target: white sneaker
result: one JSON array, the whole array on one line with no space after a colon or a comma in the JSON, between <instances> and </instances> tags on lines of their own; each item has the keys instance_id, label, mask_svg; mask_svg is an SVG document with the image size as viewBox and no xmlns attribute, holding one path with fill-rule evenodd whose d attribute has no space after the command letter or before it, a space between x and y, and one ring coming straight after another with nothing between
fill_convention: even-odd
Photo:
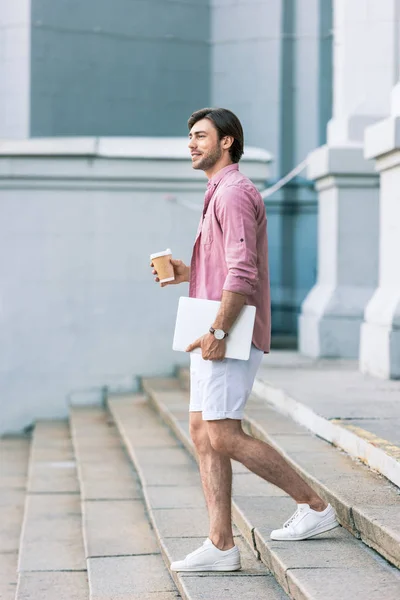
<instances>
[{"instance_id":1,"label":"white sneaker","mask_svg":"<svg viewBox=\"0 0 400 600\"><path fill-rule=\"evenodd\" d=\"M330 504L324 511L320 512L314 510L307 504L298 504L297 510L288 521L284 524L282 529L272 531L270 535L271 539L281 541L293 541L304 540L332 529L339 525L334 510Z\"/></svg>"},{"instance_id":2,"label":"white sneaker","mask_svg":"<svg viewBox=\"0 0 400 600\"><path fill-rule=\"evenodd\" d=\"M180 561L171 562L171 571L233 571L241 569L239 549L235 546L227 551L220 551L212 542L208 537L201 547L186 556L186 558Z\"/></svg>"}]
</instances>

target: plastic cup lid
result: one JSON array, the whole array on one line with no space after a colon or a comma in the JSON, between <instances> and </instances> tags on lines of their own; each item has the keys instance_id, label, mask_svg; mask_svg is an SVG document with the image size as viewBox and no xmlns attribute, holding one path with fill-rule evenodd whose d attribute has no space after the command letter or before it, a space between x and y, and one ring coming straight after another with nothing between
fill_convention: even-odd
<instances>
[{"instance_id":1,"label":"plastic cup lid","mask_svg":"<svg viewBox=\"0 0 400 600\"><path fill-rule=\"evenodd\" d=\"M169 248L164 251L156 253L150 255L150 259L152 260L156 258L168 255L172 255L172 251Z\"/></svg>"}]
</instances>

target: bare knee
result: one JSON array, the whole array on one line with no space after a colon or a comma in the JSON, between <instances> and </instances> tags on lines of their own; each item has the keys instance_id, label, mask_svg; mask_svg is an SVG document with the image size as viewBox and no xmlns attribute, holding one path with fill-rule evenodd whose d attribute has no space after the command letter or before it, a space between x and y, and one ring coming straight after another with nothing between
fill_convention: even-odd
<instances>
[{"instance_id":1,"label":"bare knee","mask_svg":"<svg viewBox=\"0 0 400 600\"><path fill-rule=\"evenodd\" d=\"M217 430L215 431L211 430L209 433L209 438L211 446L213 450L221 454L231 457L233 457L234 453L234 441L232 438Z\"/></svg>"},{"instance_id":2,"label":"bare knee","mask_svg":"<svg viewBox=\"0 0 400 600\"><path fill-rule=\"evenodd\" d=\"M211 446L215 451L219 453L240 461L241 451L245 435L242 429L240 421L232 420L224 420L222 421L212 421L208 422L208 433Z\"/></svg>"},{"instance_id":3,"label":"bare knee","mask_svg":"<svg viewBox=\"0 0 400 600\"><path fill-rule=\"evenodd\" d=\"M211 447L208 433L206 423L201 419L194 418L190 420L189 430L191 438L193 442L198 453L204 453L210 451Z\"/></svg>"}]
</instances>

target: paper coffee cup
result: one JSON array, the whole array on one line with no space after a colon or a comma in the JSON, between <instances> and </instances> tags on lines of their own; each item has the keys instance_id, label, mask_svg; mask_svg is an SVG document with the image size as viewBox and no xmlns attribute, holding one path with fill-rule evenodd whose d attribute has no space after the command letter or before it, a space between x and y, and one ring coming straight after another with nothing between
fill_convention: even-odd
<instances>
[{"instance_id":1,"label":"paper coffee cup","mask_svg":"<svg viewBox=\"0 0 400 600\"><path fill-rule=\"evenodd\" d=\"M169 248L164 251L156 253L150 255L150 258L153 264L161 283L169 282L175 280L173 266L171 262L172 252Z\"/></svg>"}]
</instances>

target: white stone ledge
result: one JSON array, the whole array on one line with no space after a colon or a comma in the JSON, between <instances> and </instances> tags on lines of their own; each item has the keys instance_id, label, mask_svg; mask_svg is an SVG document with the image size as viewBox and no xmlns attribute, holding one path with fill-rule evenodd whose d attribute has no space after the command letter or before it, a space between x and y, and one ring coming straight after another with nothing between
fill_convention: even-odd
<instances>
[{"instance_id":1,"label":"white stone ledge","mask_svg":"<svg viewBox=\"0 0 400 600\"><path fill-rule=\"evenodd\" d=\"M99 137L74 137L58 138L33 138L21 140L0 140L0 156L82 156L116 158L126 158L166 160L190 160L187 137ZM269 163L272 159L271 153L261 148L246 147L242 161L247 162L251 161Z\"/></svg>"},{"instance_id":2,"label":"white stone ledge","mask_svg":"<svg viewBox=\"0 0 400 600\"><path fill-rule=\"evenodd\" d=\"M364 155L366 159L374 159L395 151L400 149L400 117L391 117L366 128L365 132L364 149Z\"/></svg>"},{"instance_id":3,"label":"white stone ledge","mask_svg":"<svg viewBox=\"0 0 400 600\"><path fill-rule=\"evenodd\" d=\"M158 185L171 186L176 190L176 184L194 186L198 191L203 190L206 181L205 172L193 169L187 143L187 138L34 138L36 139L0 141L0 187L25 187L35 188L47 185L79 189L94 188L102 188L106 185L117 186L123 185L126 189L135 189L143 185L151 189ZM267 151L259 148L247 147L240 165L241 169L260 189L264 188L269 175L269 165L272 155Z\"/></svg>"},{"instance_id":4,"label":"white stone ledge","mask_svg":"<svg viewBox=\"0 0 400 600\"><path fill-rule=\"evenodd\" d=\"M315 185L317 191L320 192L328 190L332 188L341 189L349 189L353 188L356 189L365 188L363 189L379 188L379 177L377 173L373 173L372 175L366 175L362 176L354 173L350 175L348 174L345 175L341 174L331 174L316 180Z\"/></svg>"},{"instance_id":5,"label":"white stone ledge","mask_svg":"<svg viewBox=\"0 0 400 600\"><path fill-rule=\"evenodd\" d=\"M350 146L334 147L326 145L319 147L308 155L308 168L307 175L309 179L318 180L333 175L361 176L359 175L377 177L374 168L374 164L366 161L363 155L362 145L354 145Z\"/></svg>"}]
</instances>

